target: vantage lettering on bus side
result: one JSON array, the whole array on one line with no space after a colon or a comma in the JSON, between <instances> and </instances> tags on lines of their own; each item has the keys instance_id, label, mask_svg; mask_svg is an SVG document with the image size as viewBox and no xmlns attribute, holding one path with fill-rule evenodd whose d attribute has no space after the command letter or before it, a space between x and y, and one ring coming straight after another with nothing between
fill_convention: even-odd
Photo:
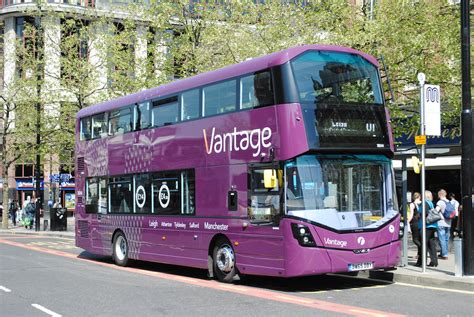
<instances>
[{"instance_id":1,"label":"vantage lettering on bus side","mask_svg":"<svg viewBox=\"0 0 474 317\"><path fill-rule=\"evenodd\" d=\"M256 157L260 155L262 148L269 148L271 145L271 140L272 132L270 128L266 127L262 129L256 129L249 131L247 130L238 132L235 126L232 132L221 134L216 134L216 129L214 126L211 133L210 142L208 141L207 136L206 129L203 129L204 141L207 154L212 154L213 152L217 154L227 152L246 150L250 147L253 151L252 156Z\"/></svg>"},{"instance_id":2,"label":"vantage lettering on bus side","mask_svg":"<svg viewBox=\"0 0 474 317\"><path fill-rule=\"evenodd\" d=\"M326 245L330 245L339 246L337 247L345 248L347 245L347 241L341 240L336 239L324 238L324 242Z\"/></svg>"}]
</instances>

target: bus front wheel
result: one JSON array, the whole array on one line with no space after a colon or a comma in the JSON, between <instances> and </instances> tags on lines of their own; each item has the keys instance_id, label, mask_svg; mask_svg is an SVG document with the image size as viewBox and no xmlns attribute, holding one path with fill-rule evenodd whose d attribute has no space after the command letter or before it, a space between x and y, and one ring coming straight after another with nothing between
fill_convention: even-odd
<instances>
[{"instance_id":1,"label":"bus front wheel","mask_svg":"<svg viewBox=\"0 0 474 317\"><path fill-rule=\"evenodd\" d=\"M128 262L128 243L125 236L122 232L118 232L115 236L113 242L113 258L115 263L120 266L126 266Z\"/></svg>"},{"instance_id":2,"label":"bus front wheel","mask_svg":"<svg viewBox=\"0 0 474 317\"><path fill-rule=\"evenodd\" d=\"M231 283L236 275L235 255L231 243L226 239L220 238L216 243L213 250L213 270L215 275L219 281L227 283Z\"/></svg>"}]
</instances>

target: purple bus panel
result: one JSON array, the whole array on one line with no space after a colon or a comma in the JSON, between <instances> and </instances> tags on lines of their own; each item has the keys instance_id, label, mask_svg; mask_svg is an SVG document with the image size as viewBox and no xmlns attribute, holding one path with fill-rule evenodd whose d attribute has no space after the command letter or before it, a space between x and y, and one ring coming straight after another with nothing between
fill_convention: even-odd
<instances>
[{"instance_id":1,"label":"purple bus panel","mask_svg":"<svg viewBox=\"0 0 474 317\"><path fill-rule=\"evenodd\" d=\"M389 135L389 149L362 149L353 156L348 148L344 155L333 152L322 154L308 140L308 128L316 136L314 121L310 124L313 109L298 103L289 103L239 111L169 125L90 140L80 140L80 119L142 101L168 95L241 74L246 74L286 63L308 50L325 50L359 55L377 67L377 61L371 56L349 49L332 46L311 45L291 49L118 99L84 109L79 112L76 130L76 245L90 252L109 256L114 254L114 235L120 231L126 236L128 258L208 269L214 245L221 238L227 239L235 255L235 265L240 273L286 277L393 267L400 261L400 218L396 211L393 180L394 176L389 158L394 143ZM165 171L185 171L192 170L192 212L179 214L133 213L149 199L157 205L161 203L161 188L157 196L143 189L144 197L138 200L139 176L156 174ZM133 205L128 213L119 213L111 207L112 182L120 183L123 176L131 176L127 186L133 197ZM275 187L281 195L265 195L270 189L261 190L265 179L253 178L261 171L253 172L257 168L278 170ZM87 186L92 179L97 179L97 192L106 196L103 210L88 211L90 197ZM279 211L277 221L264 223L255 220L259 217L267 217L275 208ZM361 187L367 194L358 205L342 197L355 197ZM237 195L236 208L230 208L229 194ZM386 131L391 131L386 111ZM180 204L185 209L182 188ZM168 186L167 203L171 200ZM181 173L181 189L185 183ZM106 187L100 184L102 178Z\"/></svg>"}]
</instances>

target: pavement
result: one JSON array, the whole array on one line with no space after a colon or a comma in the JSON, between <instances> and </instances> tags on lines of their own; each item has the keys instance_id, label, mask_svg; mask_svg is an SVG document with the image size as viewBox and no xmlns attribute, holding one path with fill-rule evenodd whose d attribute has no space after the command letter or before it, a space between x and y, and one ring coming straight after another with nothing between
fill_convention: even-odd
<instances>
[{"instance_id":1,"label":"pavement","mask_svg":"<svg viewBox=\"0 0 474 317\"><path fill-rule=\"evenodd\" d=\"M416 247L412 242L410 235L408 238L409 243L408 252L408 265L404 266L400 266L391 271L365 271L359 272L358 277L384 281L417 285L420 287L436 287L442 289L450 289L464 291L474 291L474 276L465 276L459 277L455 276L455 264L454 247L451 240L450 243L448 260L439 259L437 268L427 267L424 273L421 268L414 266L417 259L417 252ZM43 219L41 220L40 231L30 230L20 226L13 227L10 221L9 229L0 229L0 234L3 233L27 235L36 235L56 237L65 237L74 238L75 235L74 230L74 217L68 217L67 231L54 231L44 230L44 223Z\"/></svg>"}]
</instances>

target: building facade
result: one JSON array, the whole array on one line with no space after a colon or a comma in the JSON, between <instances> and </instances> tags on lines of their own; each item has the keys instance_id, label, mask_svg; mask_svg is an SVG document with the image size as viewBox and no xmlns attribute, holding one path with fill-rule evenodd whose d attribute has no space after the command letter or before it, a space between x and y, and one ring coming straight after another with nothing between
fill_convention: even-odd
<instances>
[{"instance_id":1,"label":"building facade","mask_svg":"<svg viewBox=\"0 0 474 317\"><path fill-rule=\"evenodd\" d=\"M61 61L64 37L72 34L65 34L64 24L69 23L66 18L69 14L77 20L82 11L86 17L86 12L92 11L97 15L111 15L110 24L120 25L124 12L119 9L134 1L122 0L49 0L45 1L27 0L0 0L0 37L2 41L0 58L0 94L7 94L16 79L28 78L36 71L27 68L27 61L23 60L21 54L28 53L28 49L35 50L39 48L35 45L41 45L43 54L42 58L43 68L41 72L44 81L41 88L42 97L52 91L60 91L52 103L50 98L44 104L43 113L62 116L64 105L77 104L77 97L63 86L66 73ZM45 211L58 201L70 211L74 211L74 176L73 153L71 148L68 153L49 153L41 156L41 198ZM35 169L34 160L17 160L8 169L6 179L0 179L0 186L8 185L9 190L8 197L18 200L21 207L29 197L35 197ZM85 58L92 64L101 65L95 68L96 76L93 80L99 91L102 87L107 87L111 82L109 75L117 68L102 60L103 53L98 45L91 44L91 41L85 40L78 49L76 58ZM133 47L127 47L134 55L137 69L141 68L139 64L147 57L147 46L150 42L147 38L147 28L145 24L137 24L135 30L135 41ZM32 39L31 32L27 32L28 28L38 30L38 25L42 32L36 31L32 35L41 34L40 41L36 38ZM0 150L8 144L8 136L4 145L2 141L4 129L0 126ZM87 101L88 105L102 100L92 94ZM11 113L10 118L13 122L10 131L15 128L15 113ZM0 176L6 167L0 164ZM0 203L3 199L3 194L0 189ZM68 114L71 118L73 127L75 118ZM36 56L34 51L29 57ZM80 21L86 26L87 21ZM96 32L107 32L103 29ZM146 5L148 1L141 1ZM57 133L61 133L60 126Z\"/></svg>"}]
</instances>

